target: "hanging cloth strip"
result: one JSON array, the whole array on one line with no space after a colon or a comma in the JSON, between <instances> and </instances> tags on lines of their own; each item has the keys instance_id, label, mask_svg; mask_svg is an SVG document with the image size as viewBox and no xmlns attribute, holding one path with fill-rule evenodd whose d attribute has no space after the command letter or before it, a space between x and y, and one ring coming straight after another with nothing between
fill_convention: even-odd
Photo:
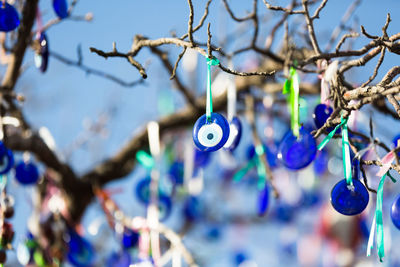
<instances>
[{"instance_id":1,"label":"hanging cloth strip","mask_svg":"<svg viewBox=\"0 0 400 267\"><path fill-rule=\"evenodd\" d=\"M346 183L351 186L353 185L352 178L352 173L351 169L352 169L350 154L350 148L348 136L348 130L347 123L348 119L344 119L342 115L341 119L341 123L334 128L324 139L318 146L318 150L322 150L326 144L330 141L339 127L343 128L342 129L342 151L343 163L344 175L346 179Z\"/></svg>"},{"instance_id":2,"label":"hanging cloth strip","mask_svg":"<svg viewBox=\"0 0 400 267\"><path fill-rule=\"evenodd\" d=\"M299 82L299 78L295 68L291 67L288 79L285 82L283 88L283 94L288 94L289 92L289 97L290 109L289 107L291 118L291 128L294 136L298 137L299 135Z\"/></svg>"},{"instance_id":3,"label":"hanging cloth strip","mask_svg":"<svg viewBox=\"0 0 400 267\"><path fill-rule=\"evenodd\" d=\"M215 66L219 65L219 61L218 59L214 57L210 59L211 58L206 57L207 63L207 91L206 102L207 100L206 107L206 114L207 122L211 122L211 114L213 111L212 98L211 79L211 66Z\"/></svg>"}]
</instances>

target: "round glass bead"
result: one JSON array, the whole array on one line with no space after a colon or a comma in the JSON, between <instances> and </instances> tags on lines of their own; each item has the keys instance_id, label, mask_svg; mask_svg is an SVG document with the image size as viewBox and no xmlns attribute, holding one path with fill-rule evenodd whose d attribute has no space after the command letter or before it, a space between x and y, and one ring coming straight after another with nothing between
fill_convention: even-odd
<instances>
[{"instance_id":1,"label":"round glass bead","mask_svg":"<svg viewBox=\"0 0 400 267\"><path fill-rule=\"evenodd\" d=\"M40 46L38 50L36 51L34 59L35 63L35 65L41 72L45 72L47 70L49 55L49 45L46 34L45 33L41 33L38 39L39 45Z\"/></svg>"},{"instance_id":2,"label":"round glass bead","mask_svg":"<svg viewBox=\"0 0 400 267\"><path fill-rule=\"evenodd\" d=\"M68 250L67 257L69 261L73 266L80 267L89 266L93 263L94 257L94 250L91 244L86 240L73 231L70 231L70 238L68 242Z\"/></svg>"},{"instance_id":3,"label":"round glass bead","mask_svg":"<svg viewBox=\"0 0 400 267\"><path fill-rule=\"evenodd\" d=\"M18 27L20 23L19 16L15 8L11 5L10 4L1 2L0 5L0 31L4 32L8 32L13 30L17 28Z\"/></svg>"},{"instance_id":4,"label":"round glass bead","mask_svg":"<svg viewBox=\"0 0 400 267\"><path fill-rule=\"evenodd\" d=\"M14 164L14 159L12 151L6 148L2 142L0 140L0 174L5 174L9 172L13 166Z\"/></svg>"},{"instance_id":5,"label":"round glass bead","mask_svg":"<svg viewBox=\"0 0 400 267\"><path fill-rule=\"evenodd\" d=\"M193 129L193 139L195 144L199 150L204 151L212 152L217 150L224 146L229 137L230 130L229 128L229 124L225 118L221 115L217 113L211 113L210 121L207 121L206 113L200 117L196 122Z\"/></svg>"},{"instance_id":6,"label":"round glass bead","mask_svg":"<svg viewBox=\"0 0 400 267\"><path fill-rule=\"evenodd\" d=\"M334 209L338 212L344 215L356 215L360 213L367 207L369 200L369 195L367 190L363 184L357 179L353 179L353 187L347 185L346 179L343 179L336 184L333 188L331 192L331 203Z\"/></svg>"},{"instance_id":7,"label":"round glass bead","mask_svg":"<svg viewBox=\"0 0 400 267\"><path fill-rule=\"evenodd\" d=\"M31 162L27 162L21 161L15 167L15 177L18 182L24 185L31 185L36 183L39 179L39 173L38 169L35 164Z\"/></svg>"},{"instance_id":8,"label":"round glass bead","mask_svg":"<svg viewBox=\"0 0 400 267\"><path fill-rule=\"evenodd\" d=\"M286 168L293 170L298 170L303 168L309 165L315 158L317 149L316 142L314 138L309 131L302 127L301 128L297 139L290 130L286 133L281 142L279 146L279 152L278 157Z\"/></svg>"},{"instance_id":9,"label":"round glass bead","mask_svg":"<svg viewBox=\"0 0 400 267\"><path fill-rule=\"evenodd\" d=\"M269 188L266 184L263 189L259 192L258 197L257 206L257 210L258 216L264 216L267 211L269 204Z\"/></svg>"},{"instance_id":10,"label":"round glass bead","mask_svg":"<svg viewBox=\"0 0 400 267\"><path fill-rule=\"evenodd\" d=\"M393 203L391 209L390 215L393 223L396 227L397 228L400 230L400 194Z\"/></svg>"},{"instance_id":11,"label":"round glass bead","mask_svg":"<svg viewBox=\"0 0 400 267\"><path fill-rule=\"evenodd\" d=\"M63 19L69 16L68 11L68 7L67 0L53 0L53 8L57 16L61 19Z\"/></svg>"},{"instance_id":12,"label":"round glass bead","mask_svg":"<svg viewBox=\"0 0 400 267\"><path fill-rule=\"evenodd\" d=\"M234 150L235 150L239 143L242 135L242 124L239 118L235 116L236 117L233 117L229 124L230 131L229 137L227 141L224 146L224 148L232 152Z\"/></svg>"}]
</instances>

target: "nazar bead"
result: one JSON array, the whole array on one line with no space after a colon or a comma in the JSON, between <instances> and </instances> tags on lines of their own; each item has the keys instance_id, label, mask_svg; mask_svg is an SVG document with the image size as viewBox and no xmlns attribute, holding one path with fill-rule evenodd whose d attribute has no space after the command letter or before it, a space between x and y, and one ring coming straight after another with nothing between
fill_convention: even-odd
<instances>
[{"instance_id":1,"label":"nazar bead","mask_svg":"<svg viewBox=\"0 0 400 267\"><path fill-rule=\"evenodd\" d=\"M68 5L66 0L53 0L53 8L57 16L61 19L63 19L69 16L68 11Z\"/></svg>"},{"instance_id":2,"label":"nazar bead","mask_svg":"<svg viewBox=\"0 0 400 267\"><path fill-rule=\"evenodd\" d=\"M5 2L1 2L0 5L0 31L4 32L8 32L13 30L17 28L18 27L20 23L19 16L15 8L11 5Z\"/></svg>"},{"instance_id":3,"label":"nazar bead","mask_svg":"<svg viewBox=\"0 0 400 267\"><path fill-rule=\"evenodd\" d=\"M202 151L206 151L210 152L215 151L219 149L224 146L228 139L230 131L229 124L225 118L221 115L217 113L211 113L210 120L207 120L206 114L200 117L196 122L193 129L193 138L194 142L198 149Z\"/></svg>"},{"instance_id":4,"label":"nazar bead","mask_svg":"<svg viewBox=\"0 0 400 267\"><path fill-rule=\"evenodd\" d=\"M236 116L232 118L232 119L229 123L229 137L227 141L224 146L224 148L232 152L234 150L235 150L239 143L242 135L242 125L240 119Z\"/></svg>"},{"instance_id":5,"label":"nazar bead","mask_svg":"<svg viewBox=\"0 0 400 267\"><path fill-rule=\"evenodd\" d=\"M333 188L331 192L331 203L334 209L338 212L344 215L355 215L359 214L367 207L369 200L369 194L367 190L363 184L359 180L355 179L352 180L353 186L347 184L346 179L343 179L336 184Z\"/></svg>"}]
</instances>

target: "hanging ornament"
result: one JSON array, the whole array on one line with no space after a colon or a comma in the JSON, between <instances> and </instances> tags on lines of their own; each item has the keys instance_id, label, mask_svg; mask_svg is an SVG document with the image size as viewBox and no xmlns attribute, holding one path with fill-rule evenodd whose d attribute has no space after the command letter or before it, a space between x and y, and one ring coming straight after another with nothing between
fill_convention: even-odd
<instances>
[{"instance_id":1,"label":"hanging ornament","mask_svg":"<svg viewBox=\"0 0 400 267\"><path fill-rule=\"evenodd\" d=\"M318 104L315 108L313 116L315 124L318 129L322 127L326 122L327 120L331 115L334 109L326 104ZM326 131L331 131L335 128L332 127L330 127L326 129L328 130ZM338 134L340 132L339 130Z\"/></svg>"},{"instance_id":2,"label":"hanging ornament","mask_svg":"<svg viewBox=\"0 0 400 267\"><path fill-rule=\"evenodd\" d=\"M14 164L14 158L11 150L7 149L4 144L4 143L0 141L0 174L4 174L10 171L10 170Z\"/></svg>"},{"instance_id":3,"label":"hanging ornament","mask_svg":"<svg viewBox=\"0 0 400 267\"><path fill-rule=\"evenodd\" d=\"M49 56L49 52L48 41L45 33L42 32L37 39L38 46L39 46L35 52L35 58L34 56L35 65L41 72L45 72L47 69Z\"/></svg>"},{"instance_id":4,"label":"hanging ornament","mask_svg":"<svg viewBox=\"0 0 400 267\"><path fill-rule=\"evenodd\" d=\"M173 184L174 185L183 185L184 179L183 172L184 174L184 165L182 161L174 161L169 168L168 174L169 174L168 176Z\"/></svg>"},{"instance_id":5,"label":"hanging ornament","mask_svg":"<svg viewBox=\"0 0 400 267\"><path fill-rule=\"evenodd\" d=\"M278 152L278 148L276 143L275 142L271 142L271 143L263 145L266 158L270 168L273 169L279 166L278 158L277 156ZM248 160L252 160L256 154L255 148L253 144L252 144L250 145L249 145L246 152L246 156Z\"/></svg>"},{"instance_id":6,"label":"hanging ornament","mask_svg":"<svg viewBox=\"0 0 400 267\"><path fill-rule=\"evenodd\" d=\"M196 221L200 219L202 217L203 213L203 208L204 208L202 204L198 198L194 196L190 196L185 200L184 205L184 207L183 212L186 219L190 221Z\"/></svg>"},{"instance_id":7,"label":"hanging ornament","mask_svg":"<svg viewBox=\"0 0 400 267\"><path fill-rule=\"evenodd\" d=\"M123 232L122 239L122 244L125 249L129 249L134 247L137 246L139 239L139 233L130 229L126 228L125 227Z\"/></svg>"},{"instance_id":8,"label":"hanging ornament","mask_svg":"<svg viewBox=\"0 0 400 267\"><path fill-rule=\"evenodd\" d=\"M194 163L195 167L205 167L210 163L211 157L211 153L210 153L207 151L203 151L196 149L195 148L194 159Z\"/></svg>"},{"instance_id":9,"label":"hanging ornament","mask_svg":"<svg viewBox=\"0 0 400 267\"><path fill-rule=\"evenodd\" d=\"M298 170L303 168L309 165L314 159L316 155L316 143L314 138L309 131L303 125L299 131L298 138L294 135L293 131L288 131L284 136L279 146L279 150L278 157L285 167L292 170Z\"/></svg>"},{"instance_id":10,"label":"hanging ornament","mask_svg":"<svg viewBox=\"0 0 400 267\"><path fill-rule=\"evenodd\" d=\"M135 189L136 196L140 202L145 204L149 203L150 199L150 184L151 180L150 177L146 177L142 179L141 179L136 186Z\"/></svg>"},{"instance_id":11,"label":"hanging ornament","mask_svg":"<svg viewBox=\"0 0 400 267\"><path fill-rule=\"evenodd\" d=\"M390 215L393 223L400 231L400 196L399 194L393 203L391 208L391 212Z\"/></svg>"},{"instance_id":12,"label":"hanging ornament","mask_svg":"<svg viewBox=\"0 0 400 267\"><path fill-rule=\"evenodd\" d=\"M357 179L352 180L352 168L348 135L347 119L341 118L341 123L334 128L319 145L318 148L320 150L329 142L340 126L342 130L342 151L344 175L345 179L338 182L333 188L331 192L331 203L335 210L344 215L355 215L360 213L367 207L369 200L369 195L367 190L363 184Z\"/></svg>"},{"instance_id":13,"label":"hanging ornament","mask_svg":"<svg viewBox=\"0 0 400 267\"><path fill-rule=\"evenodd\" d=\"M237 99L236 91L236 87L235 82L229 79L227 89L227 115L229 123L229 137L227 141L223 147L231 152L236 149L240 141L242 134L242 125L240 119L236 115L236 97Z\"/></svg>"},{"instance_id":14,"label":"hanging ornament","mask_svg":"<svg viewBox=\"0 0 400 267\"><path fill-rule=\"evenodd\" d=\"M316 159L315 157L313 168L314 166L314 172L316 175L317 176L322 176L327 171L329 158L329 153L326 151L328 150L320 150L322 151L317 151Z\"/></svg>"},{"instance_id":15,"label":"hanging ornament","mask_svg":"<svg viewBox=\"0 0 400 267\"><path fill-rule=\"evenodd\" d=\"M107 260L107 267L127 267L132 266L131 264L132 262L130 253L127 251L122 251L120 252L112 252L111 254Z\"/></svg>"},{"instance_id":16,"label":"hanging ornament","mask_svg":"<svg viewBox=\"0 0 400 267\"><path fill-rule=\"evenodd\" d=\"M8 32L13 30L15 29L19 26L20 22L18 13L14 7L3 0L0 4L0 31L4 32Z\"/></svg>"},{"instance_id":17,"label":"hanging ornament","mask_svg":"<svg viewBox=\"0 0 400 267\"><path fill-rule=\"evenodd\" d=\"M31 185L36 183L39 179L39 173L38 169L34 163L30 161L26 162L24 161L20 161L15 167L15 177L19 183L20 183L24 185Z\"/></svg>"},{"instance_id":18,"label":"hanging ornament","mask_svg":"<svg viewBox=\"0 0 400 267\"><path fill-rule=\"evenodd\" d=\"M166 195L162 194L160 195L159 196L158 202L159 214L159 220L162 221L166 220L169 217L172 210L172 202L170 197Z\"/></svg>"},{"instance_id":19,"label":"hanging ornament","mask_svg":"<svg viewBox=\"0 0 400 267\"><path fill-rule=\"evenodd\" d=\"M207 67L208 65L207 74L207 100L206 113L197 120L194 126L193 131L193 138L194 142L198 149L202 151L206 151L210 152L215 151L219 149L224 146L227 141L229 137L230 130L228 121L221 115L217 113L213 113L212 108L211 76L211 65L218 65L219 61L216 58L210 59L207 58Z\"/></svg>"},{"instance_id":20,"label":"hanging ornament","mask_svg":"<svg viewBox=\"0 0 400 267\"><path fill-rule=\"evenodd\" d=\"M258 216L263 216L266 214L269 204L269 187L265 184L264 188L260 191L258 195L257 208L257 212Z\"/></svg>"},{"instance_id":21,"label":"hanging ornament","mask_svg":"<svg viewBox=\"0 0 400 267\"><path fill-rule=\"evenodd\" d=\"M80 267L91 266L94 261L94 249L89 242L74 231L70 230L69 232L68 249L67 257L69 261L73 266Z\"/></svg>"},{"instance_id":22,"label":"hanging ornament","mask_svg":"<svg viewBox=\"0 0 400 267\"><path fill-rule=\"evenodd\" d=\"M69 16L68 9L68 5L67 0L53 0L53 8L57 16L61 19L63 19Z\"/></svg>"}]
</instances>

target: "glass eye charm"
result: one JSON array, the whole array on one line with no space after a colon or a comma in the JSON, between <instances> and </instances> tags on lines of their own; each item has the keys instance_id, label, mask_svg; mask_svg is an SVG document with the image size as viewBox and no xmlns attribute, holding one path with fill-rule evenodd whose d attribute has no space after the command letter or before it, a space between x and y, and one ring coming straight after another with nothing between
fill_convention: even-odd
<instances>
[{"instance_id":1,"label":"glass eye charm","mask_svg":"<svg viewBox=\"0 0 400 267\"><path fill-rule=\"evenodd\" d=\"M45 34L46 33L40 33L40 34L39 38L35 41L37 42L37 47L35 53L34 59L35 65L41 72L45 72L47 70L49 55L49 46L47 38Z\"/></svg>"},{"instance_id":2,"label":"glass eye charm","mask_svg":"<svg viewBox=\"0 0 400 267\"><path fill-rule=\"evenodd\" d=\"M172 208L172 203L171 198L163 194L160 194L159 197L158 201L159 213L159 217L160 221L162 221L166 220L169 216L171 212Z\"/></svg>"},{"instance_id":3,"label":"glass eye charm","mask_svg":"<svg viewBox=\"0 0 400 267\"><path fill-rule=\"evenodd\" d=\"M393 223L396 227L396 228L400 230L400 194L393 203L391 209L390 215Z\"/></svg>"},{"instance_id":4,"label":"glass eye charm","mask_svg":"<svg viewBox=\"0 0 400 267\"><path fill-rule=\"evenodd\" d=\"M224 146L224 148L232 152L234 150L235 150L239 143L242 135L242 125L240 119L236 116L230 121L229 126L229 136Z\"/></svg>"},{"instance_id":5,"label":"glass eye charm","mask_svg":"<svg viewBox=\"0 0 400 267\"><path fill-rule=\"evenodd\" d=\"M137 197L140 202L145 204L148 203L149 203L150 197L150 184L151 180L150 177L146 177L139 181L135 188L135 192Z\"/></svg>"},{"instance_id":6,"label":"glass eye charm","mask_svg":"<svg viewBox=\"0 0 400 267\"><path fill-rule=\"evenodd\" d=\"M67 0L53 0L53 8L57 16L61 19L63 19L69 16L68 11L68 7Z\"/></svg>"},{"instance_id":7,"label":"glass eye charm","mask_svg":"<svg viewBox=\"0 0 400 267\"><path fill-rule=\"evenodd\" d=\"M336 184L333 188L331 192L331 203L334 209L338 212L344 215L355 215L359 214L367 207L369 200L369 195L367 190L363 184L357 179L353 179L353 186L347 185L346 179L343 179Z\"/></svg>"},{"instance_id":8,"label":"glass eye charm","mask_svg":"<svg viewBox=\"0 0 400 267\"><path fill-rule=\"evenodd\" d=\"M21 161L16 165L15 170L15 177L19 183L23 184L24 185L29 185L34 184L38 181L39 177L39 172L36 166L36 165L31 162L27 162Z\"/></svg>"},{"instance_id":9,"label":"glass eye charm","mask_svg":"<svg viewBox=\"0 0 400 267\"><path fill-rule=\"evenodd\" d=\"M15 8L11 5L5 2L1 2L0 5L0 31L4 32L8 32L13 30L17 28L18 27L20 23L19 16Z\"/></svg>"},{"instance_id":10,"label":"glass eye charm","mask_svg":"<svg viewBox=\"0 0 400 267\"><path fill-rule=\"evenodd\" d=\"M258 216L264 216L267 211L269 204L269 188L266 184L263 189L259 192L258 197L257 206L257 210Z\"/></svg>"},{"instance_id":11,"label":"glass eye charm","mask_svg":"<svg viewBox=\"0 0 400 267\"><path fill-rule=\"evenodd\" d=\"M210 120L211 121L207 121L206 113L200 117L196 122L193 129L193 138L194 142L198 149L202 151L209 151L207 152L215 151L219 149L224 146L227 141L229 137L229 124L225 118L221 115L217 113L211 113Z\"/></svg>"},{"instance_id":12,"label":"glass eye charm","mask_svg":"<svg viewBox=\"0 0 400 267\"><path fill-rule=\"evenodd\" d=\"M122 244L125 249L133 248L134 247L138 244L139 240L139 233L130 229L126 228L125 228L123 233L122 240Z\"/></svg>"},{"instance_id":13,"label":"glass eye charm","mask_svg":"<svg viewBox=\"0 0 400 267\"><path fill-rule=\"evenodd\" d=\"M79 267L90 266L93 264L94 256L94 249L90 243L85 239L73 231L70 231L69 236L70 234L70 238L68 242L68 250L67 257L70 263L74 266Z\"/></svg>"},{"instance_id":14,"label":"glass eye charm","mask_svg":"<svg viewBox=\"0 0 400 267\"><path fill-rule=\"evenodd\" d=\"M183 212L187 220L191 221L195 221L200 219L203 215L203 206L199 199L197 197L191 196L185 200Z\"/></svg>"},{"instance_id":15,"label":"glass eye charm","mask_svg":"<svg viewBox=\"0 0 400 267\"><path fill-rule=\"evenodd\" d=\"M1 141L0 142L0 174L5 174L10 171L10 170L14 164L14 158L11 150L7 149Z\"/></svg>"},{"instance_id":16,"label":"glass eye charm","mask_svg":"<svg viewBox=\"0 0 400 267\"><path fill-rule=\"evenodd\" d=\"M292 131L288 131L283 138L279 146L279 150L278 157L282 162L286 168L293 170L298 170L303 168L309 165L315 158L317 149L316 142L314 138L309 131L302 127L301 127L298 138L293 135Z\"/></svg>"}]
</instances>

